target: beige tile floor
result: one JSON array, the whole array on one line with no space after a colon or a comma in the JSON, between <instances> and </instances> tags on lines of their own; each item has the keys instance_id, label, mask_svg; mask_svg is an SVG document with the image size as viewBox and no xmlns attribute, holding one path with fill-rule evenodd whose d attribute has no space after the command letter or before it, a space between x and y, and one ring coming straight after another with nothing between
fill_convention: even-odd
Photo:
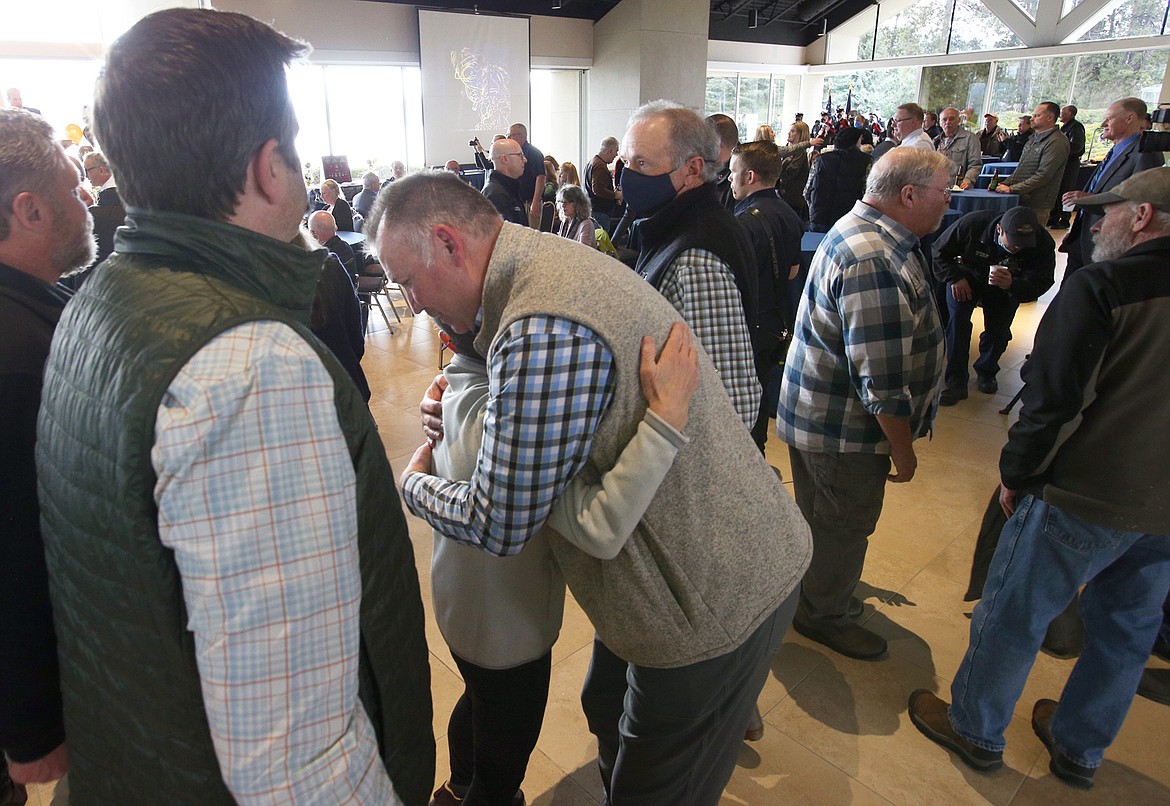
<instances>
[{"instance_id":1,"label":"beige tile floor","mask_svg":"<svg viewBox=\"0 0 1170 806\"><path fill-rule=\"evenodd\" d=\"M971 398L941 412L932 440L918 443L920 466L912 483L888 487L884 511L871 545L859 593L865 600L865 623L890 640L890 656L881 662L854 662L790 632L759 700L768 727L762 741L742 746L737 768L722 800L726 804L1062 804L1170 803L1170 709L1138 697L1090 792L1069 789L1049 774L1046 753L1028 725L1032 702L1041 697L1057 699L1072 662L1039 656L1009 729L1004 769L988 776L974 773L920 735L906 716L906 697L914 688L929 687L949 697L949 684L966 648L971 606L962 601L980 518L997 479L997 456L1012 418L997 413L1020 386L1018 372L1050 293L1037 304L1022 306L1016 318L1015 339L1004 358L999 395L985 396L972 389ZM554 648L550 699L542 732L523 786L530 803L581 806L598 803L603 789L594 765L596 747L580 709L578 694L588 663L593 631L579 607L569 600L560 639ZM421 439L416 405L437 371L439 351L434 324L424 315L405 319L391 334L375 311L363 364L374 393L371 406L393 467L400 471ZM408 515L427 615L439 783L447 774L446 723L463 684L435 623L429 599L430 529L421 521ZM767 447L768 459L789 478L786 447L773 436ZM51 789L42 787L29 793L32 806L49 806Z\"/></svg>"}]
</instances>

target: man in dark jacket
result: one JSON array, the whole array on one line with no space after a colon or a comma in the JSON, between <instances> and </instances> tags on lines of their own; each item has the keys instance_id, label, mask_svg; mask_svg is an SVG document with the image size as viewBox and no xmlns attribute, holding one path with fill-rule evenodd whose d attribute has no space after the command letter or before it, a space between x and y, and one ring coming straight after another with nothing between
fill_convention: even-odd
<instances>
[{"instance_id":1,"label":"man in dark jacket","mask_svg":"<svg viewBox=\"0 0 1170 806\"><path fill-rule=\"evenodd\" d=\"M984 329L979 338L979 356L975 362L978 391L991 394L997 391L998 361L1011 339L1010 328L1019 304L1035 300L1052 286L1055 267L1055 243L1030 208L1016 207L1002 214L992 211L974 211L963 216L944 231L934 244L934 271L939 283L945 283L949 318L946 327L947 362L940 404L952 405L967 397L969 349L972 329L971 316L977 305L983 308Z\"/></svg>"},{"instance_id":2,"label":"man in dark jacket","mask_svg":"<svg viewBox=\"0 0 1170 806\"><path fill-rule=\"evenodd\" d=\"M482 193L500 213L504 220L523 226L529 226L529 218L527 206L521 195L520 180L525 172L526 159L519 143L506 138L495 141L491 148L491 159L494 167L489 174Z\"/></svg>"},{"instance_id":3,"label":"man in dark jacket","mask_svg":"<svg viewBox=\"0 0 1170 806\"><path fill-rule=\"evenodd\" d=\"M94 255L92 220L78 194L79 174L54 139L52 128L42 117L14 108L0 110L0 231L0 423L0 606L0 738L0 766L7 756L15 784L7 783L8 774L0 767L0 798L17 796L4 788L35 782L49 782L61 778L67 768L58 661L40 525L35 460L36 421L41 398L43 368L54 329L69 295L56 284L63 274L89 265Z\"/></svg>"},{"instance_id":4,"label":"man in dark jacket","mask_svg":"<svg viewBox=\"0 0 1170 806\"><path fill-rule=\"evenodd\" d=\"M838 132L832 149L823 152L813 160L806 196L809 203L810 232L826 232L861 199L865 191L866 179L871 163L871 157L857 148L861 130L848 128Z\"/></svg>"},{"instance_id":5,"label":"man in dark jacket","mask_svg":"<svg viewBox=\"0 0 1170 806\"><path fill-rule=\"evenodd\" d=\"M148 792L154 802L204 804L299 801L426 804L434 775L434 746L422 606L409 537L388 462L367 407L347 374L309 330L311 305L326 253L293 244L306 202L285 68L307 48L258 21L237 13L175 8L148 14L113 43L95 90L94 121L130 214L112 255L71 301L56 330L46 368L37 442L39 496L68 730L71 791L77 803L119 802L130 792Z\"/></svg>"},{"instance_id":6,"label":"man in dark jacket","mask_svg":"<svg viewBox=\"0 0 1170 806\"><path fill-rule=\"evenodd\" d=\"M1017 132L1004 140L1004 147L1003 160L1010 162L1019 162L1022 156L1023 149L1034 133L1032 129L1030 115L1024 115L1019 118Z\"/></svg>"},{"instance_id":7,"label":"man in dark jacket","mask_svg":"<svg viewBox=\"0 0 1170 806\"><path fill-rule=\"evenodd\" d=\"M746 234L719 200L715 182L721 152L714 128L692 111L668 101L655 101L638 108L630 118L630 125L622 140L621 153L627 165L623 173L623 192L629 214L636 218L641 249L635 270L661 292L681 314L714 363L734 405L749 430L755 423L761 397L751 336L755 321L757 287L756 272Z\"/></svg>"},{"instance_id":8,"label":"man in dark jacket","mask_svg":"<svg viewBox=\"0 0 1170 806\"><path fill-rule=\"evenodd\" d=\"M1061 183L1060 194L1053 206L1052 211L1047 223L1048 227L1054 229L1068 229L1071 212L1064 211L1064 204L1061 197L1075 187L1081 160L1086 150L1086 134L1084 125L1076 119L1077 106L1067 105L1060 109L1060 132L1068 139L1070 148Z\"/></svg>"},{"instance_id":9,"label":"man in dark jacket","mask_svg":"<svg viewBox=\"0 0 1170 806\"><path fill-rule=\"evenodd\" d=\"M1163 619L1163 606L1170 583L1170 478L1170 430L1165 428L1166 367L1170 362L1170 272L1170 167L1140 173L1110 191L1082 198L1077 203L1104 207L1104 217L1094 225L1094 262L1069 278L1041 321L1024 378L1021 413L1002 452L1000 502L1010 519L999 544L982 597L973 614L970 645L951 685L952 705L922 688L910 695L909 713L918 730L980 772L1001 768L1006 730L1050 621L1083 588L1080 607L1085 621L1085 646L1058 701L1043 698L1034 704L1031 726L1050 754L1050 771L1069 786L1087 789L1124 720Z\"/></svg>"},{"instance_id":10,"label":"man in dark jacket","mask_svg":"<svg viewBox=\"0 0 1170 806\"><path fill-rule=\"evenodd\" d=\"M780 149L772 142L754 141L737 146L732 153L730 164L731 190L737 202L735 215L747 232L753 245L758 282L758 301L755 346L759 379L766 390L770 370L777 365L777 350L786 350L791 317L788 307L788 281L795 278L800 268L800 254L803 225L794 210L780 198L775 186L781 167ZM751 433L762 453L767 440L767 423L774 411L767 411L766 399L762 399L760 412Z\"/></svg>"},{"instance_id":11,"label":"man in dark jacket","mask_svg":"<svg viewBox=\"0 0 1170 806\"><path fill-rule=\"evenodd\" d=\"M1163 154L1159 152L1143 153L1138 150L1138 142L1146 120L1147 107L1144 101L1134 96L1117 100L1107 108L1102 124L1101 137L1113 144L1084 188L1067 192L1062 200L1066 204L1075 204L1077 200L1089 194L1109 191L1136 173L1163 165ZM1091 260L1092 246L1092 228L1102 217L1101 207L1085 207L1078 210L1070 230L1060 245L1060 250L1067 253L1068 257L1064 279Z\"/></svg>"}]
</instances>

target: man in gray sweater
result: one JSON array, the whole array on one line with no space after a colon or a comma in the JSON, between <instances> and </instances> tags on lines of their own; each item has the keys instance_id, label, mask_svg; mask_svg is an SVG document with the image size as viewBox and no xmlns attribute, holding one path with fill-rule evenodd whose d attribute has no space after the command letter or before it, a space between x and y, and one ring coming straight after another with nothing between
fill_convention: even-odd
<instances>
[{"instance_id":1,"label":"man in gray sweater","mask_svg":"<svg viewBox=\"0 0 1170 806\"><path fill-rule=\"evenodd\" d=\"M715 804L732 772L745 726L795 608L795 588L811 556L810 536L800 513L752 442L706 353L700 350L700 385L692 400L683 447L644 516L616 556L605 561L584 553L555 532L547 536L566 581L599 633L582 701L591 730L598 737L600 770L610 803ZM411 510L451 538L502 556L517 554L544 525L551 509L576 474L594 482L610 467L643 418L646 406L639 383L640 344L644 333L661 343L680 316L668 302L637 276L591 249L502 221L489 202L452 176L417 173L384 191L366 227L386 270L405 290L412 307L447 322L457 332L474 334L476 350L487 358L489 385L478 464L469 481L454 482L431 475L431 448L422 446L402 475L404 499Z\"/></svg>"},{"instance_id":2,"label":"man in gray sweater","mask_svg":"<svg viewBox=\"0 0 1170 806\"><path fill-rule=\"evenodd\" d=\"M1070 147L1068 139L1055 127L1060 108L1053 102L1041 102L1035 109L1032 116L1032 126L1035 133L1024 147L1019 164L1011 175L991 190L1002 193L1016 193L1020 195L1020 205L1032 208L1043 222L1060 194L1061 184Z\"/></svg>"}]
</instances>

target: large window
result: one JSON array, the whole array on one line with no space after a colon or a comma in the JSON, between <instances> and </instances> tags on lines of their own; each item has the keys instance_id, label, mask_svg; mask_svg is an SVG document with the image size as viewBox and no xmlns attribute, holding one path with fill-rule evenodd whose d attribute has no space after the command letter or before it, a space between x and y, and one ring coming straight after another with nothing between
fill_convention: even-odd
<instances>
[{"instance_id":1,"label":"large window","mask_svg":"<svg viewBox=\"0 0 1170 806\"><path fill-rule=\"evenodd\" d=\"M531 75L531 119L529 127L530 140L547 156L552 155L558 162L569 161L582 165L579 161L592 156L599 143L581 143L580 128L580 100L581 70L532 70Z\"/></svg>"},{"instance_id":2,"label":"large window","mask_svg":"<svg viewBox=\"0 0 1170 806\"><path fill-rule=\"evenodd\" d=\"M826 61L830 63L866 60L873 60L874 33L877 22L879 5L875 4L833 29L829 34L826 55Z\"/></svg>"},{"instance_id":3,"label":"large window","mask_svg":"<svg viewBox=\"0 0 1170 806\"><path fill-rule=\"evenodd\" d=\"M946 52L952 12L952 2L939 2L935 0L888 0L880 5L874 59L896 58L905 56L938 54Z\"/></svg>"},{"instance_id":4,"label":"large window","mask_svg":"<svg viewBox=\"0 0 1170 806\"><path fill-rule=\"evenodd\" d=\"M947 53L960 53L1023 47L1024 43L1017 35L979 0L955 0L954 15Z\"/></svg>"},{"instance_id":5,"label":"large window","mask_svg":"<svg viewBox=\"0 0 1170 806\"><path fill-rule=\"evenodd\" d=\"M1061 105L1066 104L1071 94L1077 56L1034 59L1023 59L996 63L996 73L991 95L990 110L1000 116L1000 125L1009 128L1014 127L1020 115L1031 114L1037 104L1044 101L1051 101Z\"/></svg>"},{"instance_id":6,"label":"large window","mask_svg":"<svg viewBox=\"0 0 1170 806\"><path fill-rule=\"evenodd\" d=\"M738 127L741 141L754 140L758 126L766 124L772 126L781 141L787 126L783 120L786 82L784 76L763 74L755 75L728 73L713 73L707 76L704 114L722 113L734 118Z\"/></svg>"},{"instance_id":7,"label":"large window","mask_svg":"<svg viewBox=\"0 0 1170 806\"><path fill-rule=\"evenodd\" d=\"M1104 16L1088 31L1076 41L1088 41L1107 40L1146 36L1154 36L1166 33L1167 0L1122 0L1121 4Z\"/></svg>"},{"instance_id":8,"label":"large window","mask_svg":"<svg viewBox=\"0 0 1170 806\"><path fill-rule=\"evenodd\" d=\"M310 182L320 181L321 157L332 155L347 157L355 182L369 169L384 177L389 175L392 161L403 161L410 171L423 167L421 103L421 90L417 67L295 64L289 70L290 93L300 126L296 146Z\"/></svg>"},{"instance_id":9,"label":"large window","mask_svg":"<svg viewBox=\"0 0 1170 806\"><path fill-rule=\"evenodd\" d=\"M844 108L851 98L852 111L867 114L876 111L884 122L900 104L915 100L918 96L919 68L902 68L865 70L848 74L826 75L824 81L825 94L832 93L832 106Z\"/></svg>"},{"instance_id":10,"label":"large window","mask_svg":"<svg viewBox=\"0 0 1170 806\"><path fill-rule=\"evenodd\" d=\"M38 109L63 137L66 125L87 126L84 117L89 111L82 108L91 106L95 83L101 63L97 60L81 59L0 59L0 75L3 79L2 88L18 87L21 91L25 106Z\"/></svg>"},{"instance_id":11,"label":"large window","mask_svg":"<svg viewBox=\"0 0 1170 806\"><path fill-rule=\"evenodd\" d=\"M989 61L979 63L923 68L922 83L921 104L926 110L940 112L942 108L955 107L961 111L971 109L975 118L981 114L984 107L988 78L991 65Z\"/></svg>"}]
</instances>

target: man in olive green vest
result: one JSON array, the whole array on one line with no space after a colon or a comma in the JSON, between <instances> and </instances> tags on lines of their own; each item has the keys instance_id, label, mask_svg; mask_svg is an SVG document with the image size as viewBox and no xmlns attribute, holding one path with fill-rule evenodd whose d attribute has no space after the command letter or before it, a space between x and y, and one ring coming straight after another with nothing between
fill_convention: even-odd
<instances>
[{"instance_id":1,"label":"man in olive green vest","mask_svg":"<svg viewBox=\"0 0 1170 806\"><path fill-rule=\"evenodd\" d=\"M118 179L127 214L112 256L99 266L60 321L47 364L37 450L42 521L58 637L73 804L115 803L137 796L168 804L307 802L425 804L435 772L428 667L417 575L393 476L365 404L348 376L308 328L311 303L326 253L292 245L307 200L294 143L297 129L284 69L307 48L244 14L173 8L141 19L111 47L95 94L94 127Z\"/></svg>"}]
</instances>

